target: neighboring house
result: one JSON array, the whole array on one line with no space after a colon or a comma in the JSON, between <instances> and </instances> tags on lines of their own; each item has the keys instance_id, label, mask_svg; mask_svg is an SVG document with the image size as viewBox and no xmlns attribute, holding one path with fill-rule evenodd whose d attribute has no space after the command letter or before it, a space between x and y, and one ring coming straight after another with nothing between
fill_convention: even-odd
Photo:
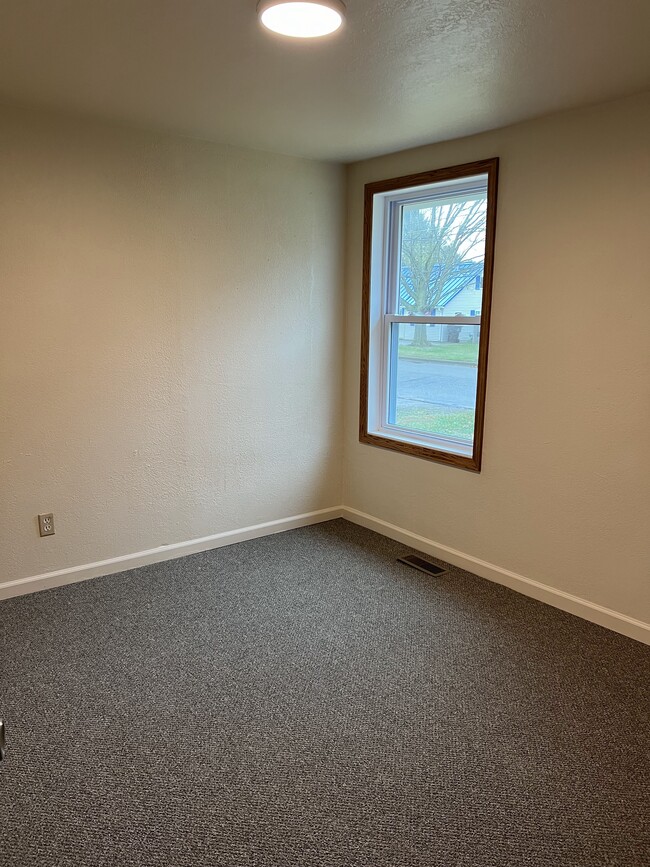
<instances>
[{"instance_id":1,"label":"neighboring house","mask_svg":"<svg viewBox=\"0 0 650 867\"><path fill-rule=\"evenodd\" d=\"M483 261L479 262L463 262L458 264L445 284L437 305L434 309L426 312L430 315L453 316L476 316L481 314L483 278ZM459 330L457 326L429 325L427 329L427 339L432 342L478 342L479 326L464 327ZM400 336L402 342L407 342L413 339L414 326L401 325ZM402 299L411 300L403 283L410 284L408 269L404 269L402 287L400 295ZM402 307L399 313L406 313L408 308ZM438 276L434 267L433 280Z\"/></svg>"}]
</instances>

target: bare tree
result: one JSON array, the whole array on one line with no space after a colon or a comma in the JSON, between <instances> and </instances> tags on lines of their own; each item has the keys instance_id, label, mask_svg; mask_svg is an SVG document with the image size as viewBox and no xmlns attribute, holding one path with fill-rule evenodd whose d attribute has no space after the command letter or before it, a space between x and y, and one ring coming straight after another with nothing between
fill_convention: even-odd
<instances>
[{"instance_id":1,"label":"bare tree","mask_svg":"<svg viewBox=\"0 0 650 867\"><path fill-rule=\"evenodd\" d=\"M403 211L401 250L400 287L400 304L409 314L420 315L433 314L441 299L446 285L461 263L471 260L472 250L483 244L485 236L486 198L428 206L417 205L406 206ZM416 325L413 345L428 346L426 325Z\"/></svg>"}]
</instances>

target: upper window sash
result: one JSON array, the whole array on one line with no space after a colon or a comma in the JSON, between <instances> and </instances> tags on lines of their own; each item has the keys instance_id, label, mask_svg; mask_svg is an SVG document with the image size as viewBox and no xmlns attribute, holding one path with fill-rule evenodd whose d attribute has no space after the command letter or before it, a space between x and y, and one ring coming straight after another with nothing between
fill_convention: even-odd
<instances>
[{"instance_id":1,"label":"upper window sash","mask_svg":"<svg viewBox=\"0 0 650 867\"><path fill-rule=\"evenodd\" d=\"M397 191L383 196L384 220L384 238L389 240L386 245L382 282L383 309L388 313L397 313L400 305L400 280L402 263L401 248L404 207L431 202L434 207L463 203L473 198L477 201L483 199L487 200L488 173L482 173L475 176L441 184L437 189L432 189L430 185L415 189Z\"/></svg>"}]
</instances>

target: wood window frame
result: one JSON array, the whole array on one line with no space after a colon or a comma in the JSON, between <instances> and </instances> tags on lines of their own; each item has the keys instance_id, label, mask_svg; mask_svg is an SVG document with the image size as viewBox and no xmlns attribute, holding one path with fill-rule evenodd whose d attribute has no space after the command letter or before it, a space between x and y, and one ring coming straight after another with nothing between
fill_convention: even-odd
<instances>
[{"instance_id":1,"label":"wood window frame","mask_svg":"<svg viewBox=\"0 0 650 867\"><path fill-rule=\"evenodd\" d=\"M364 187L364 207L361 341L359 439L362 443L475 472L481 472L488 359L495 244L499 158L488 159L369 183ZM370 370L371 298L372 287L373 213L374 195L487 174L487 195L485 249L478 360L476 402L473 439L471 456L457 454L433 447L369 432L368 417Z\"/></svg>"}]
</instances>

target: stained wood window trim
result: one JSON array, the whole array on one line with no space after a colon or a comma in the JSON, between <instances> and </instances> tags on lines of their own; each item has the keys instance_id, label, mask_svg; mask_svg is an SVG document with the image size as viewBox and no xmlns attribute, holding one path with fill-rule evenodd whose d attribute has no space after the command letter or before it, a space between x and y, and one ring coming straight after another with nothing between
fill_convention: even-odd
<instances>
[{"instance_id":1,"label":"stained wood window trim","mask_svg":"<svg viewBox=\"0 0 650 867\"><path fill-rule=\"evenodd\" d=\"M494 158L373 182L365 185L364 202L361 356L361 374L359 438L362 443L402 453L475 472L480 472L482 461L493 276L499 159ZM389 288L379 286L377 281L386 279L383 267L381 276L373 272L373 246L377 258L376 228L374 217L375 197L391 193L406 192L448 181L458 181L486 175L487 185L484 268L480 315L475 317L480 324L474 428L470 454L459 453L457 445L443 437L432 438L431 444L415 441L426 437L416 437L414 431L404 430L403 434L392 425L390 433L369 428L370 380L388 376L385 349L379 354L375 344L371 358L371 333L377 329L377 296L380 292L383 303ZM457 320L453 317L418 317L419 322L431 320L437 322ZM384 248L386 233L381 227L381 256L386 255ZM380 314L382 319L391 317L385 308ZM473 319L465 317L462 324L472 324Z\"/></svg>"}]
</instances>

